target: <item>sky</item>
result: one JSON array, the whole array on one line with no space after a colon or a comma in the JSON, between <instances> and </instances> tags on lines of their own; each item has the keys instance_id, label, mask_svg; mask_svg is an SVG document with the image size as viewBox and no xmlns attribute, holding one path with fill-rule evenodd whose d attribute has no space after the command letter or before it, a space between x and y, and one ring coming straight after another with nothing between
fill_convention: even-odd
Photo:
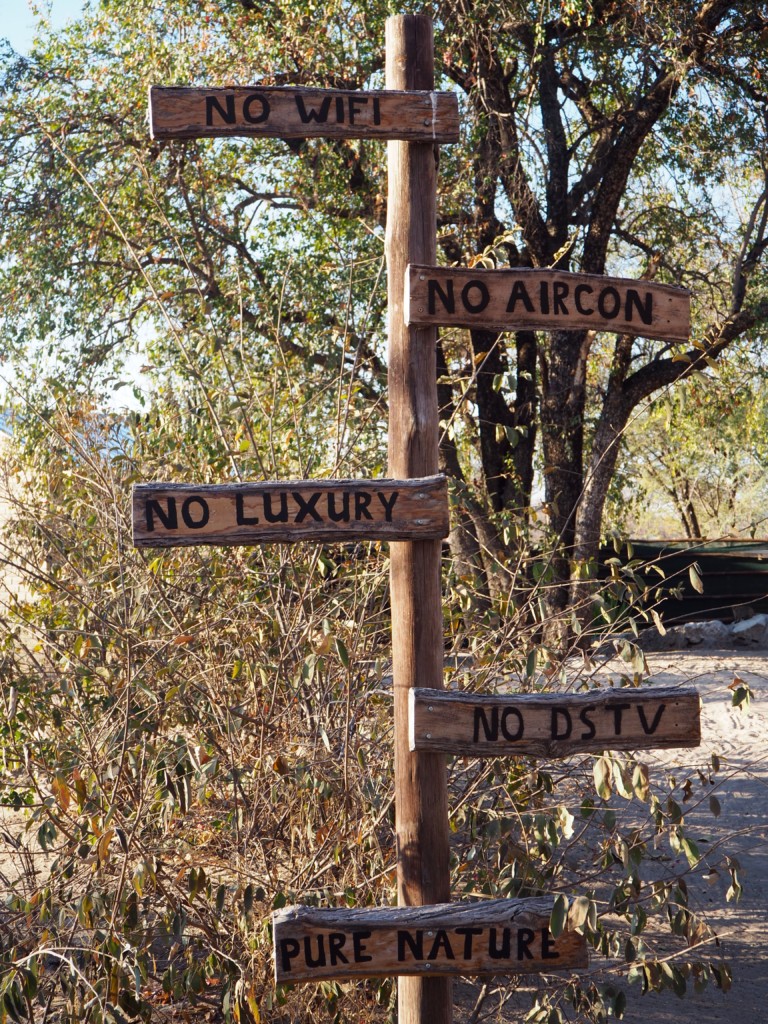
<instances>
[{"instance_id":1,"label":"sky","mask_svg":"<svg viewBox=\"0 0 768 1024\"><path fill-rule=\"evenodd\" d=\"M29 0L0 0L3 15L0 19L0 38L8 39L13 49L20 53L26 53L32 40L35 18L31 11ZM62 27L69 21L77 18L83 7L83 0L38 0L37 6L47 13L50 9L51 24L54 29Z\"/></svg>"}]
</instances>

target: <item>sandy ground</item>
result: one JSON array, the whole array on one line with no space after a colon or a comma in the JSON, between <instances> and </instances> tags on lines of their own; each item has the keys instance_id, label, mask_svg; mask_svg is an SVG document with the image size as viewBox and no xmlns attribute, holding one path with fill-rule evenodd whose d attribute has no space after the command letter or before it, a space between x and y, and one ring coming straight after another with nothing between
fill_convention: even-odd
<instances>
[{"instance_id":1,"label":"sandy ground","mask_svg":"<svg viewBox=\"0 0 768 1024\"><path fill-rule=\"evenodd\" d=\"M702 953L702 959L729 963L733 973L732 989L724 994L711 982L703 993L695 993L691 985L682 999L669 990L642 995L639 984L620 983L628 998L623 1020L629 1024L721 1024L727 1022L754 1024L768 1016L768 733L768 648L756 649L703 650L699 648L646 654L651 676L646 683L697 688L702 698L702 742L699 748L644 752L643 757L657 782L671 773L680 783L692 773L698 787L684 808L686 832L698 841L702 860L688 878L690 908L700 913L717 934L717 943ZM511 1024L524 1020L536 988L547 984L542 978L518 989L501 1012L479 1013L477 1021ZM727 873L710 874L709 864L721 864L724 851L739 860L744 891L740 900L727 902L725 896L730 880ZM472 1019L473 996L460 983L455 991L455 1024ZM748 712L733 708L730 687L736 677L748 684L754 695ZM680 951L682 940L671 938L668 931L657 930L649 937L658 951ZM627 672L627 665L617 660L605 663L598 674L614 681ZM709 779L713 753L721 760L712 790L698 784L697 768ZM677 866L667 852L659 862L659 875L685 868L684 857ZM590 974L604 966L610 971L611 962L592 952ZM714 818L709 805L710 792L721 804L721 813ZM616 811L627 815L627 803L617 798Z\"/></svg>"},{"instance_id":2,"label":"sandy ground","mask_svg":"<svg viewBox=\"0 0 768 1024\"><path fill-rule=\"evenodd\" d=\"M686 815L686 822L737 857L741 864L744 892L739 902L723 903L722 892L728 880L707 880L705 868L696 871L691 887L691 900L707 911L708 920L718 933L722 953L733 968L733 988L725 995L711 985L703 994L688 993L682 1001L670 992L637 998L638 988L631 989L625 1020L633 1024L690 1021L699 1024L728 1021L752 1024L768 1013L768 812L768 651L751 652L735 650L651 653L647 655L653 681L666 684L694 684L702 696L702 745L698 749L660 752L649 762L684 767L700 766L707 772L713 752L721 759L720 782L715 791L723 812L714 820L706 802ZM748 713L731 707L729 687L736 676L745 681L755 694Z\"/></svg>"}]
</instances>

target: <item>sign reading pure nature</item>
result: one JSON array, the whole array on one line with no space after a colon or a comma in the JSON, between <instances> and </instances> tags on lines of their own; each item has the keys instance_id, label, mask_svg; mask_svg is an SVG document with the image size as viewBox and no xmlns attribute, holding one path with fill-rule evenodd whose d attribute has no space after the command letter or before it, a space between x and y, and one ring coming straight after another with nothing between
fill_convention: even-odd
<instances>
[{"instance_id":1,"label":"sign reading pure nature","mask_svg":"<svg viewBox=\"0 0 768 1024\"><path fill-rule=\"evenodd\" d=\"M449 520L446 479L441 475L404 481L388 480L323 480L212 485L179 484L140 484L133 487L133 542L136 547L164 547L208 544L225 545L244 545L268 542L441 539L449 533Z\"/></svg>"},{"instance_id":2,"label":"sign reading pure nature","mask_svg":"<svg viewBox=\"0 0 768 1024\"><path fill-rule=\"evenodd\" d=\"M587 751L694 747L700 744L700 698L697 690L669 687L646 687L573 694L515 694L487 696L421 688L411 689L409 712L410 749L474 756L529 755L560 757Z\"/></svg>"},{"instance_id":3,"label":"sign reading pure nature","mask_svg":"<svg viewBox=\"0 0 768 1024\"><path fill-rule=\"evenodd\" d=\"M586 328L668 340L687 341L690 330L690 293L685 289L649 282L547 270L515 269L495 270L434 267L411 265L406 269L405 318L408 324L452 326L501 330L541 329L549 330Z\"/></svg>"},{"instance_id":4,"label":"sign reading pure nature","mask_svg":"<svg viewBox=\"0 0 768 1024\"><path fill-rule=\"evenodd\" d=\"M335 910L291 906L273 913L275 978L278 983L378 976L427 975L465 975L545 972L589 966L585 936L566 930L555 940L549 927L554 898L549 896L517 900L500 900L415 907L394 907Z\"/></svg>"},{"instance_id":5,"label":"sign reading pure nature","mask_svg":"<svg viewBox=\"0 0 768 1024\"><path fill-rule=\"evenodd\" d=\"M236 136L255 136L289 138L329 137L334 138L374 138L442 143L458 141L459 135L458 100L454 93L419 91L361 91L259 86L220 88L175 87L153 86L150 90L150 122L152 135L155 139Z\"/></svg>"}]
</instances>

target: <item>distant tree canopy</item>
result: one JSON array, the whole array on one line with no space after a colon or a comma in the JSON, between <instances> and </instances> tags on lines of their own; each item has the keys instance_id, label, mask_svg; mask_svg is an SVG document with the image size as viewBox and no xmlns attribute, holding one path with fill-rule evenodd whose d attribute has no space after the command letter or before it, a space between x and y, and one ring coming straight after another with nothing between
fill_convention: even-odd
<instances>
[{"instance_id":1,"label":"distant tree canopy","mask_svg":"<svg viewBox=\"0 0 768 1024\"><path fill-rule=\"evenodd\" d=\"M153 403L207 411L216 427L205 451L210 475L381 471L387 395L382 227L386 219L385 152L381 143L245 141L153 143L145 122L149 84L300 84L352 88L382 86L385 4L230 1L101 0L62 35L42 35L28 59L7 53L2 62L0 299L3 310L3 356L14 361L19 385L54 376L76 388L114 379L127 354L138 349L154 387ZM438 351L442 468L454 480L455 526L451 539L457 570L485 597L506 593L537 502L544 505L555 582L575 581L598 550L605 504L632 413L652 396L721 357L738 338L759 342L767 317L768 91L764 82L768 8L761 0L572 0L542 3L453 1L428 5L436 26L437 79L460 94L462 141L440 153L439 248L444 262L461 265L545 267L646 278L688 287L693 292L694 326L689 345L580 331L536 332L443 331ZM552 609L566 606L568 586L553 589Z\"/></svg>"}]
</instances>

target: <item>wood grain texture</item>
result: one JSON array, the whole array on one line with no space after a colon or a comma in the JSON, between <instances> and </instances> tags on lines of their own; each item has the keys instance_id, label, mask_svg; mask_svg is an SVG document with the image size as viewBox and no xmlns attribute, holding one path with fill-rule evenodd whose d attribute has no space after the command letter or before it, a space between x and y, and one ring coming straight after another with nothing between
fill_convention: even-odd
<instances>
[{"instance_id":1,"label":"wood grain texture","mask_svg":"<svg viewBox=\"0 0 768 1024\"><path fill-rule=\"evenodd\" d=\"M258 86L227 88L151 87L149 102L151 134L155 139L243 136L294 138L326 137L333 138L369 138L453 142L459 139L458 101L455 94L428 90L412 91L358 91Z\"/></svg>"},{"instance_id":2,"label":"wood grain texture","mask_svg":"<svg viewBox=\"0 0 768 1024\"><path fill-rule=\"evenodd\" d=\"M489 270L412 265L407 268L406 295L404 316L407 323L503 330L538 329L549 330L586 328L660 339L687 341L690 331L690 293L685 289L650 282L546 270L517 269L511 270Z\"/></svg>"},{"instance_id":3,"label":"wood grain texture","mask_svg":"<svg viewBox=\"0 0 768 1024\"><path fill-rule=\"evenodd\" d=\"M390 545L390 574L394 707L395 810L398 904L408 907L444 903L450 899L447 778L445 756L429 752L411 752L408 743L408 691L419 681L424 687L443 687L443 635L440 542L416 541ZM389 475L399 479L430 475L438 472L438 417L436 375L436 328L407 327L403 317L405 268L408 263L436 263L436 151L434 145L393 141L388 144L388 211L385 240L388 283ZM432 90L434 75L433 35L431 20L424 15L390 16L386 22L386 88L394 90ZM398 1024L450 1024L453 1017L450 977L408 977L398 983Z\"/></svg>"},{"instance_id":4,"label":"wood grain texture","mask_svg":"<svg viewBox=\"0 0 768 1024\"><path fill-rule=\"evenodd\" d=\"M504 900L411 907L335 910L291 906L275 912L272 916L276 982L313 981L362 977L509 974L549 972L589 966L585 937L569 930L554 939L548 927L555 898L547 896L517 900Z\"/></svg>"},{"instance_id":5,"label":"wood grain texture","mask_svg":"<svg viewBox=\"0 0 768 1024\"><path fill-rule=\"evenodd\" d=\"M323 480L207 485L183 484L140 484L133 487L133 544L138 547L160 547L202 545L246 545L262 543L329 542L447 537L449 522L446 479L440 475L410 480Z\"/></svg>"},{"instance_id":6,"label":"wood grain texture","mask_svg":"<svg viewBox=\"0 0 768 1024\"><path fill-rule=\"evenodd\" d=\"M695 690L666 687L646 687L574 694L527 694L481 695L456 692L436 692L425 688L414 688L410 694L409 738L411 749L428 750L471 756L531 755L558 758L585 751L652 749L695 747L701 742L699 693Z\"/></svg>"}]
</instances>

